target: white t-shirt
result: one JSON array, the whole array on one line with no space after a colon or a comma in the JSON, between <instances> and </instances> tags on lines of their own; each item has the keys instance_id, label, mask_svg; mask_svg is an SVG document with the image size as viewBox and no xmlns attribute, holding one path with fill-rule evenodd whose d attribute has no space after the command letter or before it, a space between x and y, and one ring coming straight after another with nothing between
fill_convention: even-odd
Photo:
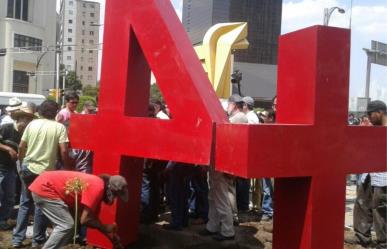
<instances>
[{"instance_id":1,"label":"white t-shirt","mask_svg":"<svg viewBox=\"0 0 387 249\"><path fill-rule=\"evenodd\" d=\"M248 120L248 124L259 124L259 120L257 114L252 110L253 111L248 111L250 112L246 113L246 116Z\"/></svg>"},{"instance_id":2,"label":"white t-shirt","mask_svg":"<svg viewBox=\"0 0 387 249\"><path fill-rule=\"evenodd\" d=\"M169 115L166 115L163 111L159 111L156 115L156 117L160 119L168 120L171 119L167 116Z\"/></svg>"}]
</instances>

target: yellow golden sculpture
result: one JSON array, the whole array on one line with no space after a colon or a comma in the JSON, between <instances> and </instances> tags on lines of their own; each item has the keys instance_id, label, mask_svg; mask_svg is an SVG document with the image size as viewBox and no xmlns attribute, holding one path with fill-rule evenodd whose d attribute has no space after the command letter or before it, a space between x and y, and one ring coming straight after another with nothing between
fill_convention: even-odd
<instances>
[{"instance_id":1,"label":"yellow golden sculpture","mask_svg":"<svg viewBox=\"0 0 387 249\"><path fill-rule=\"evenodd\" d=\"M210 81L213 86L216 93L219 98L228 98L231 94L231 78L233 59L232 52L237 49L247 49L249 44L246 38L247 36L247 22L238 22L236 23L222 23L212 26L205 35L203 40L203 44L194 47L197 54L202 63L203 66L208 75Z\"/></svg>"}]
</instances>

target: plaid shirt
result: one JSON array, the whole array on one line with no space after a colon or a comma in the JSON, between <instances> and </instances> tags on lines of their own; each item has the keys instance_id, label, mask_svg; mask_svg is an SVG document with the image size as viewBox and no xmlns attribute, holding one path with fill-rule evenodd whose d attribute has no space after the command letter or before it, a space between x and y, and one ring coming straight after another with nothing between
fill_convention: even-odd
<instances>
[{"instance_id":1,"label":"plaid shirt","mask_svg":"<svg viewBox=\"0 0 387 249\"><path fill-rule=\"evenodd\" d=\"M365 173L361 175L361 179L360 179L362 183L364 183L366 179L367 175L370 175L371 179L371 186L382 187L383 187L387 186L387 172L381 172L377 173Z\"/></svg>"}]
</instances>

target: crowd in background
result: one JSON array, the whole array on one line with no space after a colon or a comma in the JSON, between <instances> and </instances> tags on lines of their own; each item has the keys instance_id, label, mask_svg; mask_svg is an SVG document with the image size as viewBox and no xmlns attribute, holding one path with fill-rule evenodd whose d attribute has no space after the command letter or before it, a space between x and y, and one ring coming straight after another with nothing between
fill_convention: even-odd
<instances>
[{"instance_id":1,"label":"crowd in background","mask_svg":"<svg viewBox=\"0 0 387 249\"><path fill-rule=\"evenodd\" d=\"M103 224L97 219L98 206L102 201L111 204L115 196L127 200L126 181L118 176L101 176L92 179L93 152L72 148L68 136L68 129L72 114L76 113L79 98L76 93L68 93L65 98L66 106L60 110L54 101L44 101L38 110L35 105L23 102L16 98L10 100L6 115L1 118L0 137L0 230L13 229L8 221L15 203L15 196L18 179L21 179L19 208L13 235L13 246L17 248L23 245L29 220L29 213L34 210L34 228L32 242L32 247L57 248L69 242L74 224L73 216L74 194L69 201L68 190L68 175L72 176L94 186L93 191L82 189L81 206L87 211L81 214L80 228L76 237L79 243L85 242L86 227L97 228L107 236L117 248L121 247L115 224ZM248 213L256 216L259 220L270 221L274 216L273 202L274 182L271 178L255 179L246 179L225 174L205 165L194 165L180 162L145 159L141 192L141 222L147 224L157 222L161 214L169 208L171 215L170 223L164 225L163 229L179 231L190 225L204 225L199 235L210 236L216 241L232 240L236 237L234 227L238 225L244 214ZM386 173L359 175L358 196L355 205L355 227L356 237L351 239L353 243L367 244L371 243L370 231L372 224L377 234L377 243L380 249L386 249L386 192L387 180ZM273 97L271 109L256 112L254 98L247 96L232 95L228 100L225 110L229 118L230 123L252 125L276 123L277 98ZM368 106L368 113L359 119L350 114L348 122L352 125L387 125L386 105L380 101L372 101ZM167 106L160 101L150 101L148 111L148 117L168 120L173 118ZM82 114L95 114L98 110L93 102L85 102ZM52 192L59 187L68 194L56 194L54 202ZM53 229L47 241L46 230L50 222ZM89 199L90 194L95 199Z\"/></svg>"}]
</instances>

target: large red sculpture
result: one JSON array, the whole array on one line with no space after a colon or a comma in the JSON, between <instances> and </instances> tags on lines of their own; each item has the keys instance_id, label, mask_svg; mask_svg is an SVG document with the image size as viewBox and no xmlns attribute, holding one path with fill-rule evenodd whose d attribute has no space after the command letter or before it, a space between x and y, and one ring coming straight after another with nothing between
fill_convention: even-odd
<instances>
[{"instance_id":1,"label":"large red sculpture","mask_svg":"<svg viewBox=\"0 0 387 249\"><path fill-rule=\"evenodd\" d=\"M342 248L344 217L345 175L349 173L384 170L386 166L386 128L350 127L346 126L348 94L349 42L349 31L345 30L318 26L283 36L280 45L278 92L278 125L267 125L253 126L228 124L225 115L184 30L169 0L109 0L106 7L105 30L99 112L96 116L73 115L70 128L71 142L73 147L88 149L95 151L94 173L121 174L127 178L130 190L130 201L127 205L120 202L111 207L102 206L101 217L104 222L117 222L123 244L129 244L137 239L143 157L209 165L214 163L217 169L240 176L253 177L263 176L280 177L276 181L274 249ZM157 81L174 118L168 121L146 118L148 105L150 70L154 72ZM90 244L110 249L111 244L96 231L91 231L88 235Z\"/></svg>"}]
</instances>

